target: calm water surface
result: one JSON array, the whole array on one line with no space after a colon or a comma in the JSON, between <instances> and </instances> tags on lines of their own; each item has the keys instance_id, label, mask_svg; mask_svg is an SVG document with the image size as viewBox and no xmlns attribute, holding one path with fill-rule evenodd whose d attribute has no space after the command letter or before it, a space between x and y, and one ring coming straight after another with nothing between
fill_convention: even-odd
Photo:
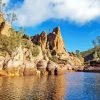
<instances>
[{"instance_id":1,"label":"calm water surface","mask_svg":"<svg viewBox=\"0 0 100 100\"><path fill-rule=\"evenodd\" d=\"M66 73L65 75L53 77L53 76L48 77L43 77L39 79L34 77L9 77L11 78L4 77L0 77L0 100L100 100L100 73L88 73L78 72L80 73L74 72L68 72L70 73Z\"/></svg>"}]
</instances>

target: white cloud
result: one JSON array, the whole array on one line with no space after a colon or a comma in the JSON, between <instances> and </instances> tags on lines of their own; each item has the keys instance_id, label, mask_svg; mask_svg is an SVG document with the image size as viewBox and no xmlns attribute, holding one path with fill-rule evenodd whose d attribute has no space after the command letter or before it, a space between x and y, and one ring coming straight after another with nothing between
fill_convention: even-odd
<instances>
[{"instance_id":1,"label":"white cloud","mask_svg":"<svg viewBox=\"0 0 100 100\"><path fill-rule=\"evenodd\" d=\"M17 9L16 11L18 18L17 24L24 26L32 26L37 25L47 20L47 19L54 18L67 20L75 22L81 24L85 24L100 17L100 0L24 0L24 2L21 8Z\"/></svg>"},{"instance_id":2,"label":"white cloud","mask_svg":"<svg viewBox=\"0 0 100 100\"><path fill-rule=\"evenodd\" d=\"M2 0L2 2L7 4L10 0Z\"/></svg>"}]
</instances>

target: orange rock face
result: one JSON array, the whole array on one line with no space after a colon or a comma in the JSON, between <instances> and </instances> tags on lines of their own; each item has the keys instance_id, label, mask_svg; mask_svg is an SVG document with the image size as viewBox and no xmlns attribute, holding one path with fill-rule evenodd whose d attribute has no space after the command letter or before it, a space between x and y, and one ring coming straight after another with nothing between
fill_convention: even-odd
<instances>
[{"instance_id":1,"label":"orange rock face","mask_svg":"<svg viewBox=\"0 0 100 100\"><path fill-rule=\"evenodd\" d=\"M9 32L8 32L11 27L11 25L5 22L4 21L3 14L0 14L0 30L1 34L8 36L10 36Z\"/></svg>"},{"instance_id":2,"label":"orange rock face","mask_svg":"<svg viewBox=\"0 0 100 100\"><path fill-rule=\"evenodd\" d=\"M1 34L8 36L10 36L9 30L11 27L12 26L7 23L4 23L4 25L1 31Z\"/></svg>"},{"instance_id":3,"label":"orange rock face","mask_svg":"<svg viewBox=\"0 0 100 100\"><path fill-rule=\"evenodd\" d=\"M38 34L32 37L32 42L35 44L39 45L43 48L46 48L47 40L47 36L45 32L42 32L40 35Z\"/></svg>"},{"instance_id":4,"label":"orange rock face","mask_svg":"<svg viewBox=\"0 0 100 100\"><path fill-rule=\"evenodd\" d=\"M54 50L58 53L64 53L65 52L64 43L61 35L60 28L58 27L54 29L52 33L49 33L47 36L45 32L42 32L40 35L38 34L32 37L32 39L33 43L39 45L44 48L47 48L47 44L48 45L50 50Z\"/></svg>"},{"instance_id":5,"label":"orange rock face","mask_svg":"<svg viewBox=\"0 0 100 100\"><path fill-rule=\"evenodd\" d=\"M4 20L3 16L0 12L0 26L1 24Z\"/></svg>"},{"instance_id":6,"label":"orange rock face","mask_svg":"<svg viewBox=\"0 0 100 100\"><path fill-rule=\"evenodd\" d=\"M61 35L60 28L58 27L54 29L53 32L48 35L48 39L49 45L50 50L54 50L58 53L62 53L65 52L64 45L64 43Z\"/></svg>"},{"instance_id":7,"label":"orange rock face","mask_svg":"<svg viewBox=\"0 0 100 100\"><path fill-rule=\"evenodd\" d=\"M46 48L47 40L47 36L45 32L43 32L40 34L41 40L41 44L43 48Z\"/></svg>"}]
</instances>

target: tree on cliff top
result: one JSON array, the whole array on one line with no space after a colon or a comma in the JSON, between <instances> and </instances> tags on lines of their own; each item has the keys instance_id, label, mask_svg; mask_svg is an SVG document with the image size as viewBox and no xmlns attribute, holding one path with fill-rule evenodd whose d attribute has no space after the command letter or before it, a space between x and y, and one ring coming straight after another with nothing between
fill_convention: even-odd
<instances>
[{"instance_id":1,"label":"tree on cliff top","mask_svg":"<svg viewBox=\"0 0 100 100\"><path fill-rule=\"evenodd\" d=\"M100 45L100 36L96 36L98 37L94 40L93 40L92 44L93 43L95 49L94 50L94 55L93 55L95 59L99 57L100 59L100 50L98 50L98 48Z\"/></svg>"},{"instance_id":2,"label":"tree on cliff top","mask_svg":"<svg viewBox=\"0 0 100 100\"><path fill-rule=\"evenodd\" d=\"M6 3L3 3L2 0L0 0L0 13L3 13L3 11L6 5Z\"/></svg>"},{"instance_id":3,"label":"tree on cliff top","mask_svg":"<svg viewBox=\"0 0 100 100\"><path fill-rule=\"evenodd\" d=\"M17 17L14 11L11 13L6 14L6 21L10 23L12 26L13 22L15 22L17 19Z\"/></svg>"},{"instance_id":4,"label":"tree on cliff top","mask_svg":"<svg viewBox=\"0 0 100 100\"><path fill-rule=\"evenodd\" d=\"M14 11L10 13L7 13L4 11L6 6L6 3L3 3L2 0L0 0L0 13L4 15L2 16L5 16L5 21L9 22L12 26L12 23L16 21L17 19L17 17Z\"/></svg>"},{"instance_id":5,"label":"tree on cliff top","mask_svg":"<svg viewBox=\"0 0 100 100\"><path fill-rule=\"evenodd\" d=\"M92 43L95 49L97 46L100 46L100 36L97 36L95 40L92 41Z\"/></svg>"}]
</instances>

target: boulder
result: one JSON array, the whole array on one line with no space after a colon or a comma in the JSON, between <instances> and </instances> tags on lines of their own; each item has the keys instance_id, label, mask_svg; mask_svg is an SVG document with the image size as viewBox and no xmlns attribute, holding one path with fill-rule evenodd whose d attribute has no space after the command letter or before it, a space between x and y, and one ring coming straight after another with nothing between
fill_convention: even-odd
<instances>
[{"instance_id":1,"label":"boulder","mask_svg":"<svg viewBox=\"0 0 100 100\"><path fill-rule=\"evenodd\" d=\"M36 66L34 62L26 61L25 62L23 65L23 76L32 76L36 75Z\"/></svg>"},{"instance_id":2,"label":"boulder","mask_svg":"<svg viewBox=\"0 0 100 100\"><path fill-rule=\"evenodd\" d=\"M51 61L48 61L47 67L46 70L47 70L49 75L55 75L55 69L59 66L57 64Z\"/></svg>"},{"instance_id":3,"label":"boulder","mask_svg":"<svg viewBox=\"0 0 100 100\"><path fill-rule=\"evenodd\" d=\"M57 68L55 68L55 75L60 75L64 74L65 71L66 73L66 69L67 69L65 65L63 64L59 64Z\"/></svg>"},{"instance_id":4,"label":"boulder","mask_svg":"<svg viewBox=\"0 0 100 100\"><path fill-rule=\"evenodd\" d=\"M47 70L46 69L47 65L47 61L45 60L40 60L37 64L37 68L38 70L43 69Z\"/></svg>"},{"instance_id":5,"label":"boulder","mask_svg":"<svg viewBox=\"0 0 100 100\"><path fill-rule=\"evenodd\" d=\"M41 76L46 75L47 75L46 69L47 65L47 61L45 60L40 60L37 64L37 68L40 72L40 74Z\"/></svg>"}]
</instances>

